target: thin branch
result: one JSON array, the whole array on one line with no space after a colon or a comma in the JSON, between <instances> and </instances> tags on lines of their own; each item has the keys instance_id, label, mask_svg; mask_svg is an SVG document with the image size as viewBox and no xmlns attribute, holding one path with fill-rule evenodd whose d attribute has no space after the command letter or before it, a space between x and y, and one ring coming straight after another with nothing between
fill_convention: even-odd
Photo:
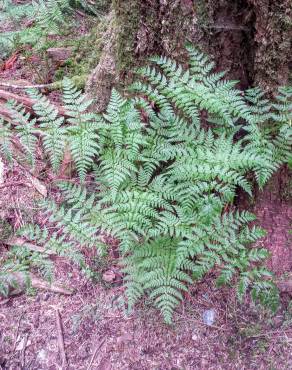
<instances>
[{"instance_id":1,"label":"thin branch","mask_svg":"<svg viewBox=\"0 0 292 370\"><path fill-rule=\"evenodd\" d=\"M46 84L39 84L31 85L33 84L25 85L19 85L11 83L4 82L0 81L0 86L6 87L14 89L42 89L44 88L49 89L54 86L54 83Z\"/></svg>"},{"instance_id":2,"label":"thin branch","mask_svg":"<svg viewBox=\"0 0 292 370\"><path fill-rule=\"evenodd\" d=\"M64 341L63 330L60 313L58 309L55 310L57 326L58 338L58 345L62 361L62 367L63 369L67 367L68 365L67 359L66 356Z\"/></svg>"},{"instance_id":3,"label":"thin branch","mask_svg":"<svg viewBox=\"0 0 292 370\"><path fill-rule=\"evenodd\" d=\"M9 287L9 297L14 295L19 294L25 291L27 286L27 282L29 282L31 287L37 289L41 289L50 291L54 293L62 294L67 295L72 295L75 291L62 285L55 283L50 283L30 273L18 272L7 273L11 279L14 285Z\"/></svg>"},{"instance_id":4,"label":"thin branch","mask_svg":"<svg viewBox=\"0 0 292 370\"><path fill-rule=\"evenodd\" d=\"M33 106L36 102L36 101L32 99L25 96L20 95L16 94L3 90L0 89L0 99L8 101L9 100L13 100L24 105L25 107L31 111ZM56 106L57 109L60 115L67 115L65 114L65 110L64 108L60 106ZM11 113L10 115L9 110L8 108L8 113L11 118ZM6 113L7 115L7 110Z\"/></svg>"},{"instance_id":5,"label":"thin branch","mask_svg":"<svg viewBox=\"0 0 292 370\"><path fill-rule=\"evenodd\" d=\"M6 244L7 245L12 246L16 246L21 247L23 246L29 249L30 250L49 255L56 255L55 251L47 250L44 248L28 242L25 240L24 239L15 237L16 238L12 238L2 242Z\"/></svg>"},{"instance_id":6,"label":"thin branch","mask_svg":"<svg viewBox=\"0 0 292 370\"><path fill-rule=\"evenodd\" d=\"M26 183L22 181L17 181L13 182L9 182L2 184L0 184L0 189L7 187L17 186L21 186L20 185L29 187L32 185L27 183Z\"/></svg>"},{"instance_id":7,"label":"thin branch","mask_svg":"<svg viewBox=\"0 0 292 370\"><path fill-rule=\"evenodd\" d=\"M91 358L89 365L86 370L91 370L92 366L98 350L102 347L105 341L105 339L103 339L96 347L96 348Z\"/></svg>"}]
</instances>

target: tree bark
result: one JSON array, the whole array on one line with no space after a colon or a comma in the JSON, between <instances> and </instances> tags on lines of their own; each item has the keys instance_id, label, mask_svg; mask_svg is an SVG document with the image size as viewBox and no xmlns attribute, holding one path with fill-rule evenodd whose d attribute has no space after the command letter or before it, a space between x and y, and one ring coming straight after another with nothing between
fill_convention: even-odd
<instances>
[{"instance_id":1,"label":"tree bark","mask_svg":"<svg viewBox=\"0 0 292 370\"><path fill-rule=\"evenodd\" d=\"M291 0L145 0L113 0L108 29L102 37L104 46L99 63L88 82L87 89L98 101L98 110L102 111L106 108L112 86L119 84L123 88L123 83L131 81L133 76L133 68L146 63L147 57L154 54L169 56L184 64L187 60L184 46L186 42L196 45L209 54L217 63L217 70L227 70L227 78L239 80L241 89L259 85L267 91L275 91L278 86L287 84L289 80L289 66L291 70L291 42L292 4ZM283 199L283 188L289 188L291 180L287 179L288 170L284 168L274 175L264 191L256 191L253 204L240 196L238 198L241 204L253 209L258 216L259 222L269 232L264 245L274 253L269 265L277 274L292 267L292 249L286 248L290 238L288 231L292 216L291 200Z\"/></svg>"},{"instance_id":2,"label":"tree bark","mask_svg":"<svg viewBox=\"0 0 292 370\"><path fill-rule=\"evenodd\" d=\"M183 63L186 61L185 43L189 42L198 46L214 58L217 63L218 70L228 70L227 77L238 80L242 89L257 84L268 90L272 90L277 86L286 84L289 76L289 66L291 62L291 30L292 8L291 0L196 0L113 0L111 14L108 21L108 29L103 35L103 49L98 66L93 72L87 84L87 91L92 95L97 98L99 110L103 110L107 103L112 86L117 84L132 81L133 68L145 62L148 56L155 54L170 56Z\"/></svg>"}]
</instances>

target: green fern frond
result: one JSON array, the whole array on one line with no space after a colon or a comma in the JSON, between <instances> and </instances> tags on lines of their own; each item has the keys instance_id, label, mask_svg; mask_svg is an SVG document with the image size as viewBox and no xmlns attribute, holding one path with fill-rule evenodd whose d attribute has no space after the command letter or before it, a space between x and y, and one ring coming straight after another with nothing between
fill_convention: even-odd
<instances>
[{"instance_id":1,"label":"green fern frond","mask_svg":"<svg viewBox=\"0 0 292 370\"><path fill-rule=\"evenodd\" d=\"M20 142L25 152L28 161L33 167L35 162L35 153L38 140L35 134L36 132L35 128L36 120L35 118L31 118L30 114L26 112L25 108L21 105L20 105L15 102L11 101L8 103L8 107L11 113L13 119L16 124L16 135Z\"/></svg>"},{"instance_id":2,"label":"green fern frond","mask_svg":"<svg viewBox=\"0 0 292 370\"><path fill-rule=\"evenodd\" d=\"M4 122L3 118L0 117L0 151L1 155L9 161L11 162L12 160L12 139L13 137L10 124Z\"/></svg>"}]
</instances>

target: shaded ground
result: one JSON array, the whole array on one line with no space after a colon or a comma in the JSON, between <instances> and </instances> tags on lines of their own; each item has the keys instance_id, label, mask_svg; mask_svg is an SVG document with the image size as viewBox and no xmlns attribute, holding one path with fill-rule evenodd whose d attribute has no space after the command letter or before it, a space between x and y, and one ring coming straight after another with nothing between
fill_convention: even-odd
<instances>
[{"instance_id":1,"label":"shaded ground","mask_svg":"<svg viewBox=\"0 0 292 370\"><path fill-rule=\"evenodd\" d=\"M288 295L283 295L280 309L273 318L269 313L256 308L248 301L241 304L237 301L234 291L227 288L219 290L214 287L212 273L203 282L194 287L176 314L173 327L165 327L158 312L153 309L147 301L140 305L131 316L127 317L122 307L117 306L122 292L121 282L106 283L101 277L103 271L113 268L115 261L111 260L103 268L96 283L88 280L66 258L56 257L55 262L55 280L75 289L76 293L70 297L43 291L31 291L29 295L22 295L0 301L0 364L3 369L11 370L22 369L60 369L62 363L59 350L56 314L56 308L60 312L63 325L65 349L68 362L68 369L86 369L90 368L103 370L114 369L160 370L191 369L292 369L292 306ZM4 184L17 184L0 188L0 208L13 227L19 227L24 221L28 222L35 213L35 202L41 196L29 183L27 172L21 167L16 166L10 171L6 165L5 169ZM269 229L281 231L268 234L262 243L282 256L280 261L274 253L271 265L275 272L282 273L285 268L290 268L289 258L285 248L288 248L287 228L292 209L286 203L270 204L266 202L265 208L257 210L260 222ZM205 309L215 309L216 317L213 326L208 327L203 322L202 316ZM9 248L1 244L0 249L0 257ZM41 163L38 163L36 175L39 176L42 171ZM47 189L51 192L51 184L47 181ZM287 250L291 253L291 243Z\"/></svg>"},{"instance_id":2,"label":"shaded ground","mask_svg":"<svg viewBox=\"0 0 292 370\"><path fill-rule=\"evenodd\" d=\"M30 297L22 296L1 303L0 346L2 369L59 369L61 364L58 347L55 312L55 308L60 309L64 330L64 340L69 369L87 369L96 350L91 369L146 369L175 370L173 369L292 369L292 313L281 311L274 319L246 305L246 313L233 298L230 292L218 291L204 283L190 297L176 316L174 326L169 328L163 325L157 312L146 306L136 310L134 316L125 317L121 310L114 309L112 302L120 288L105 289L99 284L93 285L81 278L64 260L58 267L60 277L68 281L68 275L73 274L69 281L78 291L75 295L69 298L42 292ZM205 308L216 308L216 320L213 327L206 327L202 321L202 313Z\"/></svg>"}]
</instances>

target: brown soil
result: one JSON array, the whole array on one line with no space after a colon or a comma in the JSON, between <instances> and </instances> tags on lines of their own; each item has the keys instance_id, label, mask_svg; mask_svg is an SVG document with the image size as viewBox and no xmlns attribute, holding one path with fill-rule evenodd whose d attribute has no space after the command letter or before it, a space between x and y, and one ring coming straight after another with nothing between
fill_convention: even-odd
<instances>
[{"instance_id":1,"label":"brown soil","mask_svg":"<svg viewBox=\"0 0 292 370\"><path fill-rule=\"evenodd\" d=\"M3 369L61 369L61 361L58 345L55 309L59 309L63 325L65 351L68 362L68 369L87 369L92 360L92 369L140 369L158 369L165 370L191 369L291 369L292 365L291 339L292 339L291 316L282 311L272 318L250 306L243 309L236 301L230 291L218 291L206 282L193 292L176 315L173 327L163 326L159 314L145 304L136 310L133 316L126 317L121 310L114 308L113 301L120 292L120 287L105 288L100 284L93 285L80 276L77 271L65 261L59 261L57 265L58 277L76 288L77 293L69 298L44 292L39 292L32 296L23 295L9 300L1 304L0 343L0 361ZM216 311L216 320L213 327L206 327L202 321L202 312L213 307Z\"/></svg>"},{"instance_id":2,"label":"brown soil","mask_svg":"<svg viewBox=\"0 0 292 370\"><path fill-rule=\"evenodd\" d=\"M283 167L273 176L262 191L259 190L255 191L255 203L252 210L257 215L257 223L267 231L267 235L262 242L265 248L271 250L271 257L268 263L268 267L278 276L282 275L286 272L292 272L292 236L291 232L292 228L292 200L291 185L292 173L288 168ZM250 207L247 202L243 207Z\"/></svg>"},{"instance_id":3,"label":"brown soil","mask_svg":"<svg viewBox=\"0 0 292 370\"><path fill-rule=\"evenodd\" d=\"M292 369L292 308L289 304L289 296L282 296L281 307L275 316L256 308L249 300L240 305L233 290L227 288L220 290L215 288L212 274L201 283L193 287L185 302L176 313L173 326L169 327L164 325L159 313L150 306L149 302L143 302L130 316L126 316L122 308L116 306L122 291L119 282L107 283L101 280L95 283L86 279L82 273L65 258L57 257L55 261L55 277L57 281L75 289L76 293L69 297L44 291L38 291L0 301L0 368L8 370L27 369L60 369L62 364L58 342L56 315L56 308L60 311L63 328L65 351L68 363L68 369L87 369L92 362L91 369L107 370L112 369L172 370L177 369ZM278 275L291 267L287 232L291 215L291 207L285 202L272 203L270 199L265 198L265 204L258 204L256 208L260 223L269 230L264 244L272 250L271 266ZM5 216L15 228L35 217L35 200L41 196L34 188L28 187L27 172L21 167L15 166L12 171L5 166L5 185L16 181L17 185L0 189L1 209ZM208 327L203 323L202 315L205 309L215 309L216 319L213 326ZM36 167L36 176L40 176L42 170L41 161ZM0 244L0 257L7 250L6 246ZM54 191L46 181L49 192ZM116 263L112 260L106 270Z\"/></svg>"}]
</instances>

